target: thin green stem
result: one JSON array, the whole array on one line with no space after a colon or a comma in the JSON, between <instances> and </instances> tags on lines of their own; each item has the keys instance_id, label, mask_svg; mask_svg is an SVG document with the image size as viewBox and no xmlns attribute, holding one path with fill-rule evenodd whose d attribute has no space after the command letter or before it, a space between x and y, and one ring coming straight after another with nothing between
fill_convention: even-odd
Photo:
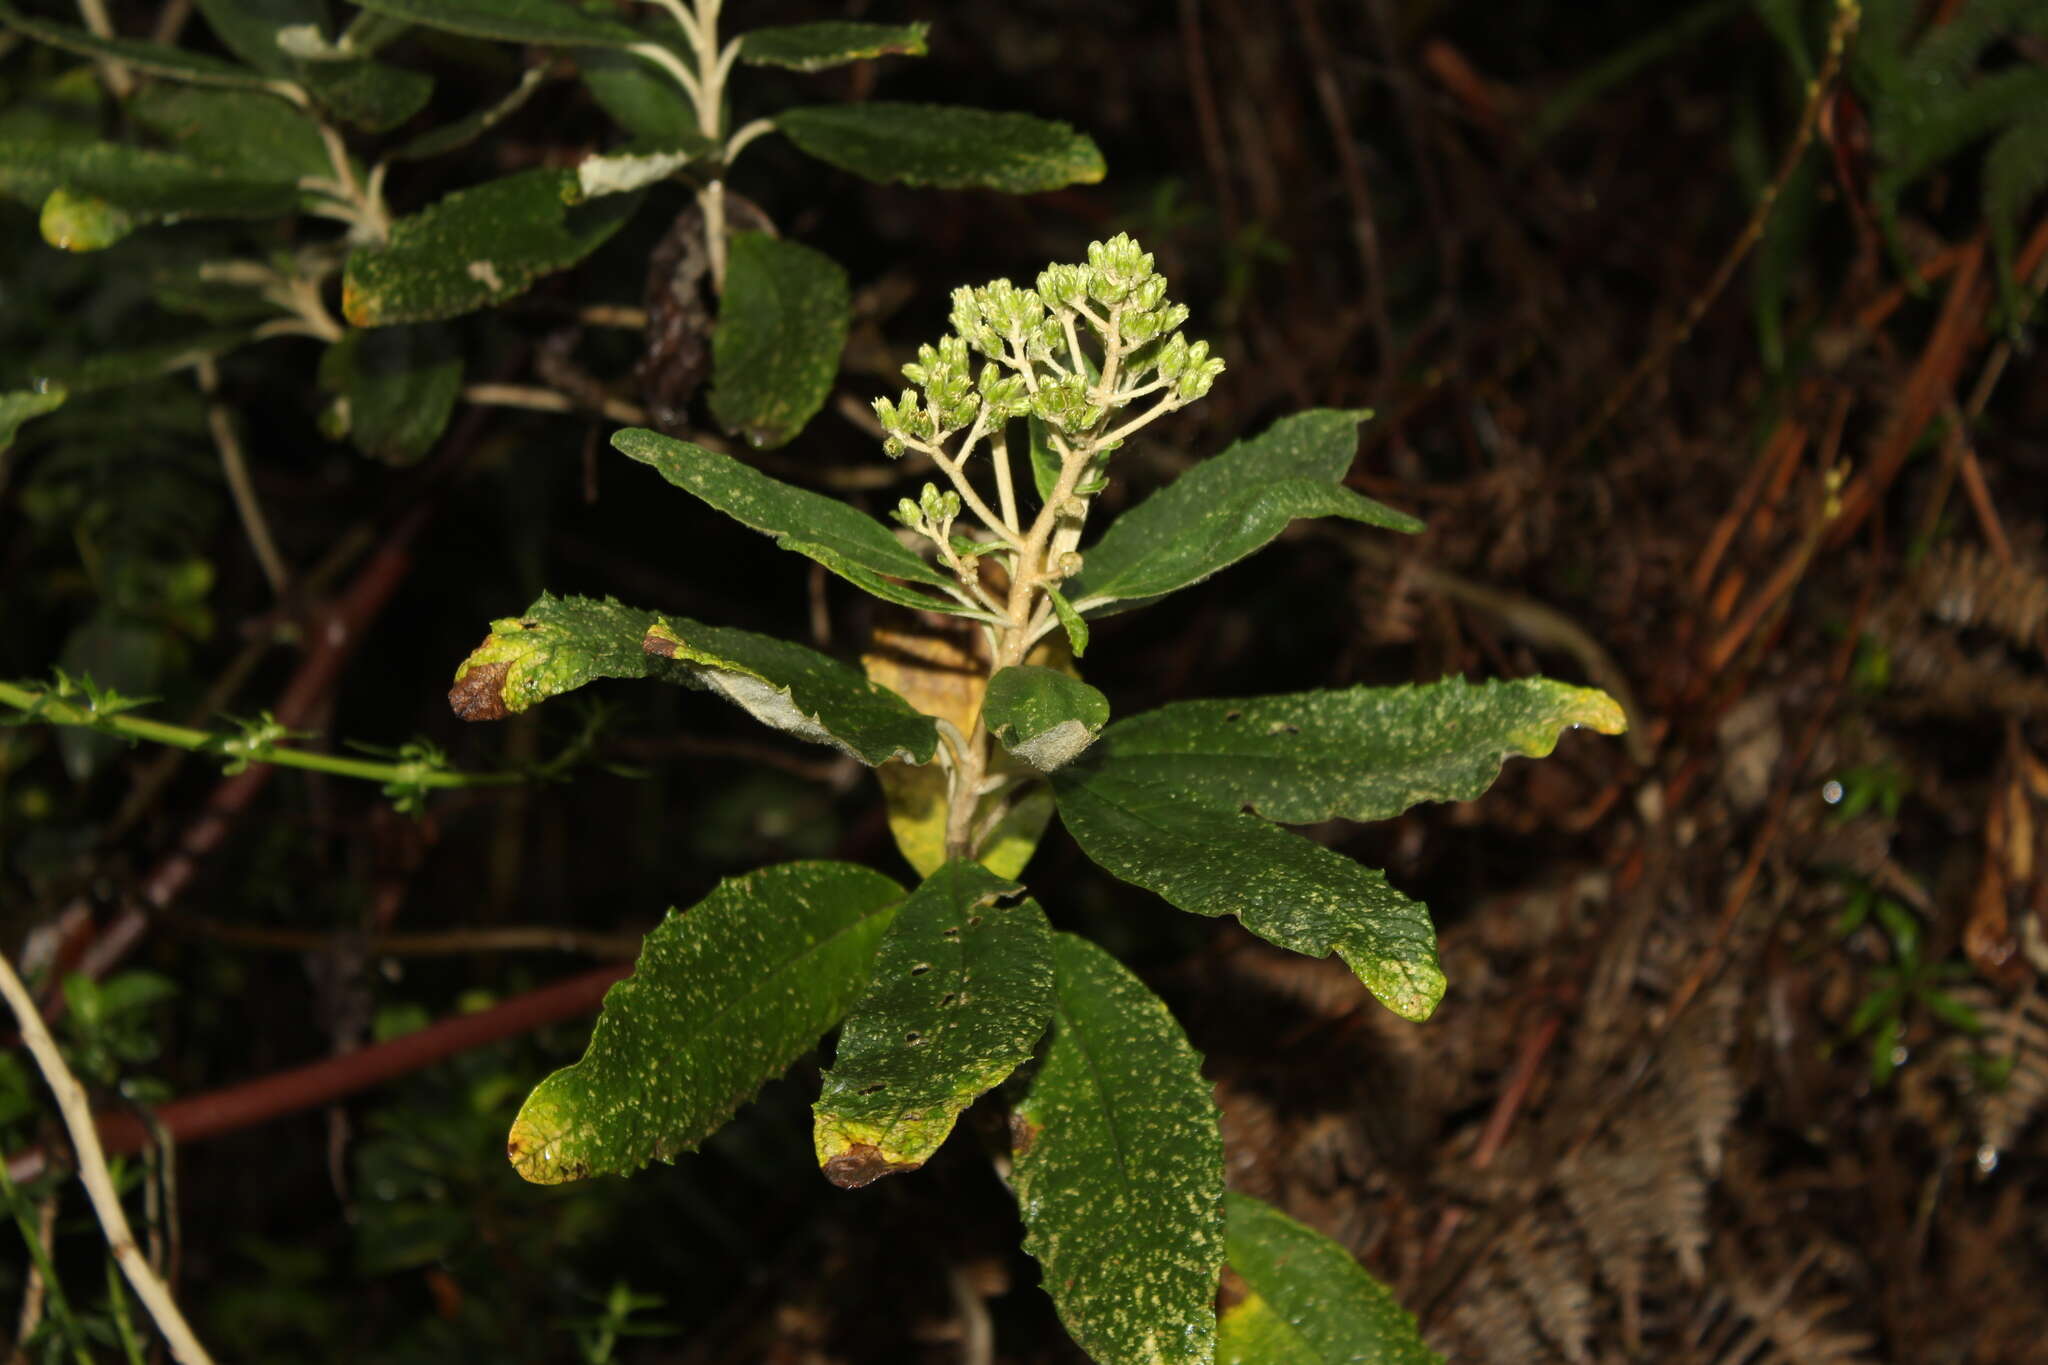
<instances>
[{"instance_id":1,"label":"thin green stem","mask_svg":"<svg viewBox=\"0 0 2048 1365\"><path fill-rule=\"evenodd\" d=\"M15 1220L43 1289L49 1313L80 1365L93 1365L88 1340L71 1307L59 1280L42 1231L32 1217L29 1202L9 1175L6 1161L0 1159L0 1193ZM32 1330L33 1324L24 1322L23 1339Z\"/></svg>"},{"instance_id":2,"label":"thin green stem","mask_svg":"<svg viewBox=\"0 0 2048 1365\"><path fill-rule=\"evenodd\" d=\"M124 739L150 742L195 752L212 753L234 762L261 762L356 779L427 788L456 788L511 784L526 780L523 774L512 772L473 773L446 769L427 762L389 762L352 758L291 748L263 740L176 725L126 713L100 714L90 705L63 698L52 692L0 681L0 703L25 713L30 720L53 725L89 728Z\"/></svg>"}]
</instances>

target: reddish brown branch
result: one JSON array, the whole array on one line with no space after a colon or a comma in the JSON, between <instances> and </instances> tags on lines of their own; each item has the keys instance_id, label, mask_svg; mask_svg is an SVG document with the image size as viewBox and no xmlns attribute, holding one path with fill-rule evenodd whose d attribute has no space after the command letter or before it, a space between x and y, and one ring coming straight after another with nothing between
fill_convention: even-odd
<instances>
[{"instance_id":1,"label":"reddish brown branch","mask_svg":"<svg viewBox=\"0 0 2048 1365\"><path fill-rule=\"evenodd\" d=\"M182 1143L237 1130L338 1100L457 1054L589 1012L598 1006L609 987L632 970L624 963L597 969L513 998L483 1012L454 1016L394 1040L237 1085L177 1100L155 1111L156 1122L174 1141ZM134 1113L125 1109L98 1113L94 1122L108 1154L139 1152L151 1143L150 1127ZM17 1182L37 1177L48 1165L48 1153L34 1147L9 1159L9 1173Z\"/></svg>"}]
</instances>

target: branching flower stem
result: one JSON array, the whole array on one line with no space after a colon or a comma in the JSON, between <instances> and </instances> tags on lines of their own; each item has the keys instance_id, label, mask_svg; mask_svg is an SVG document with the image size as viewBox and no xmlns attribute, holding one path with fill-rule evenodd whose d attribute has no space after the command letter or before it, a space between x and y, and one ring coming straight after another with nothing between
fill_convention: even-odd
<instances>
[{"instance_id":1,"label":"branching flower stem","mask_svg":"<svg viewBox=\"0 0 2048 1365\"><path fill-rule=\"evenodd\" d=\"M112 1254L160 1330L173 1358L183 1365L211 1365L212 1357L198 1341L166 1285L149 1264L137 1244L109 1171L86 1092L67 1066L32 997L4 954L0 954L0 994L16 1018L23 1040L49 1085L77 1155L80 1174Z\"/></svg>"}]
</instances>

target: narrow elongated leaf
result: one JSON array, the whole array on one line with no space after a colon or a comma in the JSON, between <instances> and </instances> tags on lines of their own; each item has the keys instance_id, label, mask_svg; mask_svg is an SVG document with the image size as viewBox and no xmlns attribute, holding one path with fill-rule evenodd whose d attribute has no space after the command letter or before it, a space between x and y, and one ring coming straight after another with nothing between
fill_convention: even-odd
<instances>
[{"instance_id":1,"label":"narrow elongated leaf","mask_svg":"<svg viewBox=\"0 0 2048 1365\"><path fill-rule=\"evenodd\" d=\"M1435 683L1387 688L1363 687L1231 700L1209 699L1177 703L1120 720L1106 730L1092 760L1102 773L1125 781L1167 787L1210 809L1226 812L1249 808L1271 820L1302 825L1337 818L1365 821L1391 818L1422 801L1469 801L1487 790L1508 756L1545 757L1566 728L1585 724L1604 734L1622 733L1626 721L1616 702L1600 691L1540 678L1478 683L1452 677Z\"/></svg>"},{"instance_id":2,"label":"narrow elongated leaf","mask_svg":"<svg viewBox=\"0 0 2048 1365\"><path fill-rule=\"evenodd\" d=\"M425 107L433 92L433 78L423 73L369 60L340 61L302 61L295 65L295 78L321 107L348 124L372 133L386 132L406 122Z\"/></svg>"},{"instance_id":3,"label":"narrow elongated leaf","mask_svg":"<svg viewBox=\"0 0 2048 1365\"><path fill-rule=\"evenodd\" d=\"M163 221L195 216L230 217L264 217L291 212L301 199L295 182L245 174L175 153L104 142L76 145L0 141L0 192L34 204L57 192L104 201L140 221Z\"/></svg>"},{"instance_id":4,"label":"narrow elongated leaf","mask_svg":"<svg viewBox=\"0 0 2048 1365\"><path fill-rule=\"evenodd\" d=\"M1052 1038L1019 1112L1013 1175L1026 1230L1024 1247L1042 1266L1044 1286L1074 1339L1103 1365L1206 1365L1214 1358L1214 1300L1224 1251L1222 1145L1215 1106L1195 1053L1164 1004L1115 959L1087 940L1062 933L1055 938L1056 998Z\"/></svg>"},{"instance_id":5,"label":"narrow elongated leaf","mask_svg":"<svg viewBox=\"0 0 2048 1365\"><path fill-rule=\"evenodd\" d=\"M1098 615L1125 610L1197 582L1265 547L1297 517L1335 516L1412 534L1424 528L1417 520L1339 485L1356 452L1358 426L1367 414L1323 409L1285 417L1258 437L1236 443L1121 515L1085 555L1083 573L1066 587L1078 610Z\"/></svg>"},{"instance_id":6,"label":"narrow elongated leaf","mask_svg":"<svg viewBox=\"0 0 2048 1365\"><path fill-rule=\"evenodd\" d=\"M918 1168L939 1148L962 1110L1028 1060L1051 1015L1054 981L1051 929L1035 901L998 904L1023 890L972 862L957 859L940 868L905 901L882 942L869 991L849 1014L815 1108L814 1139L820 1166L835 1184L852 1189L890 1173Z\"/></svg>"},{"instance_id":7,"label":"narrow elongated leaf","mask_svg":"<svg viewBox=\"0 0 2048 1365\"><path fill-rule=\"evenodd\" d=\"M830 21L760 29L746 33L741 40L740 61L753 65L764 65L813 72L857 61L892 55L925 56L929 24L920 22L902 25L846 21Z\"/></svg>"},{"instance_id":8,"label":"narrow elongated leaf","mask_svg":"<svg viewBox=\"0 0 2048 1365\"><path fill-rule=\"evenodd\" d=\"M84 29L49 22L22 14L13 4L0 0L0 23L44 44L90 57L113 58L141 72L181 80L261 90L266 80L262 73L222 59L163 44L114 37L100 38Z\"/></svg>"},{"instance_id":9,"label":"narrow elongated leaf","mask_svg":"<svg viewBox=\"0 0 2048 1365\"><path fill-rule=\"evenodd\" d=\"M775 447L792 440L827 399L850 325L850 288L844 271L828 257L806 246L756 232L739 232L731 236L725 287L712 339L713 385L708 401L713 415L727 431L743 435L756 447Z\"/></svg>"},{"instance_id":10,"label":"narrow elongated leaf","mask_svg":"<svg viewBox=\"0 0 2048 1365\"><path fill-rule=\"evenodd\" d=\"M828 744L872 767L895 758L922 765L933 759L938 741L936 725L894 693L869 681L857 670L803 646L777 638L736 629L713 627L681 618L662 618L647 631L642 648L685 666L691 681L723 696L765 724L813 742Z\"/></svg>"},{"instance_id":11,"label":"narrow elongated leaf","mask_svg":"<svg viewBox=\"0 0 2048 1365\"><path fill-rule=\"evenodd\" d=\"M55 410L63 404L69 394L63 386L53 385L41 391L0 392L0 454L4 454L11 446L21 426L26 422Z\"/></svg>"},{"instance_id":12,"label":"narrow elongated leaf","mask_svg":"<svg viewBox=\"0 0 2048 1365\"><path fill-rule=\"evenodd\" d=\"M983 708L984 723L1008 751L1044 772L1064 766L1092 744L1111 713L1103 693L1065 672L1045 667L1023 665L1001 669L990 679Z\"/></svg>"},{"instance_id":13,"label":"narrow elongated leaf","mask_svg":"<svg viewBox=\"0 0 2048 1365\"><path fill-rule=\"evenodd\" d=\"M543 168L525 171L449 195L421 212L398 220L384 245L359 248L350 255L344 275L342 309L350 322L362 327L439 320L503 302L524 292L539 278L577 263L611 236L639 204L638 195L609 196L573 206L565 201L576 194L574 173Z\"/></svg>"},{"instance_id":14,"label":"narrow elongated leaf","mask_svg":"<svg viewBox=\"0 0 2048 1365\"><path fill-rule=\"evenodd\" d=\"M1224 1365L1442 1365L1443 1358L1423 1344L1414 1317L1341 1246L1256 1199L1234 1192L1226 1194L1226 1259L1252 1292L1252 1297L1225 1313L1220 1323L1218 1363Z\"/></svg>"},{"instance_id":15,"label":"narrow elongated leaf","mask_svg":"<svg viewBox=\"0 0 2048 1365\"><path fill-rule=\"evenodd\" d=\"M564 0L357 0L361 8L385 16L464 35L513 42L569 46L627 46L644 40L640 33L629 26L594 15Z\"/></svg>"},{"instance_id":16,"label":"narrow elongated leaf","mask_svg":"<svg viewBox=\"0 0 2048 1365\"><path fill-rule=\"evenodd\" d=\"M1381 1002L1407 1019L1427 1019L1446 989L1427 909L1390 886L1383 874L1251 814L1218 810L1173 789L1119 780L1092 756L1053 775L1053 785L1062 818L1086 855L1114 876L1157 893L1179 909L1206 916L1235 915L1249 930L1281 946L1317 958L1336 950Z\"/></svg>"},{"instance_id":17,"label":"narrow elongated leaf","mask_svg":"<svg viewBox=\"0 0 2048 1365\"><path fill-rule=\"evenodd\" d=\"M347 122L371 132L388 131L418 113L432 93L432 80L428 76L368 60L368 52L343 53L325 40L330 8L323 0L198 0L198 7L221 42L259 72L301 85L321 106Z\"/></svg>"},{"instance_id":18,"label":"narrow elongated leaf","mask_svg":"<svg viewBox=\"0 0 2048 1365\"><path fill-rule=\"evenodd\" d=\"M345 400L349 437L359 450L373 458L400 465L415 463L431 449L448 422L461 389L463 364L460 349L445 329L431 323L418 326L352 330L325 353L320 370L321 383Z\"/></svg>"},{"instance_id":19,"label":"narrow elongated leaf","mask_svg":"<svg viewBox=\"0 0 2048 1365\"><path fill-rule=\"evenodd\" d=\"M1066 636L1072 653L1077 659L1084 656L1090 639L1090 630L1086 620L1058 587L1047 585L1045 590Z\"/></svg>"},{"instance_id":20,"label":"narrow elongated leaf","mask_svg":"<svg viewBox=\"0 0 2048 1365\"><path fill-rule=\"evenodd\" d=\"M1067 125L1020 114L950 106L878 102L785 109L773 118L777 126L805 153L869 180L953 189L984 188L1015 194L1029 194L1101 180L1106 169L1094 141Z\"/></svg>"},{"instance_id":21,"label":"narrow elongated leaf","mask_svg":"<svg viewBox=\"0 0 2048 1365\"><path fill-rule=\"evenodd\" d=\"M670 482L753 529L774 537L781 547L809 557L879 598L919 609L955 613L968 611L950 599L912 589L894 580L933 586L948 585L954 581L904 546L884 526L837 499L781 483L734 458L645 429L633 428L614 433L612 444L624 454L656 469Z\"/></svg>"},{"instance_id":22,"label":"narrow elongated leaf","mask_svg":"<svg viewBox=\"0 0 2048 1365\"><path fill-rule=\"evenodd\" d=\"M669 72L637 55L613 49L582 48L576 58L579 74L604 112L646 147L673 148L693 145L685 139L702 139L695 110L683 89ZM684 66L693 66L687 54L671 47Z\"/></svg>"},{"instance_id":23,"label":"narrow elongated leaf","mask_svg":"<svg viewBox=\"0 0 2048 1365\"><path fill-rule=\"evenodd\" d=\"M838 1022L869 981L876 945L904 896L897 884L866 867L833 861L778 865L725 881L687 913L673 912L646 940L632 977L611 988L584 1058L542 1080L522 1105L508 1137L507 1153L520 1176L535 1183L558 1183L598 1174L625 1174L695 1147Z\"/></svg>"},{"instance_id":24,"label":"narrow elongated leaf","mask_svg":"<svg viewBox=\"0 0 2048 1365\"><path fill-rule=\"evenodd\" d=\"M452 709L467 720L498 719L601 678L652 678L715 692L767 724L810 741L828 744L872 766L898 755L918 764L930 761L938 744L935 725L888 689L868 681L858 670L794 643L741 630L722 628L625 606L613 600L544 595L524 615L494 621L491 634L459 667L449 697Z\"/></svg>"},{"instance_id":25,"label":"narrow elongated leaf","mask_svg":"<svg viewBox=\"0 0 2048 1365\"><path fill-rule=\"evenodd\" d=\"M243 91L159 84L143 87L127 102L128 111L139 123L174 144L178 151L204 164L233 167L239 175L252 180L290 185L303 177L333 174L317 124L303 113L267 95Z\"/></svg>"},{"instance_id":26,"label":"narrow elongated leaf","mask_svg":"<svg viewBox=\"0 0 2048 1365\"><path fill-rule=\"evenodd\" d=\"M125 350L102 351L72 365L41 368L37 373L40 380L61 385L75 398L81 394L144 382L207 359L217 358L254 339L252 328L233 328L204 331L177 340Z\"/></svg>"},{"instance_id":27,"label":"narrow elongated leaf","mask_svg":"<svg viewBox=\"0 0 2048 1365\"><path fill-rule=\"evenodd\" d=\"M196 0L196 6L221 42L249 65L274 76L290 76L295 60L279 43L280 32L289 29L324 32L330 13L325 0Z\"/></svg>"}]
</instances>

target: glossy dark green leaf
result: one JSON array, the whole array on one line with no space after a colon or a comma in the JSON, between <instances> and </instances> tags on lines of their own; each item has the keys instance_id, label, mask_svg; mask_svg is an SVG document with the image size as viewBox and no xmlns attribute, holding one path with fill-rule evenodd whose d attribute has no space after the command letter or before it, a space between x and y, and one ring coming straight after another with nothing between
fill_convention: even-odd
<instances>
[{"instance_id":1,"label":"glossy dark green leaf","mask_svg":"<svg viewBox=\"0 0 2048 1365\"><path fill-rule=\"evenodd\" d=\"M1009 752L1045 772L1064 766L1092 744L1111 714L1108 700L1100 691L1065 672L1041 666L1021 665L1000 669L989 681L982 711L983 722Z\"/></svg>"},{"instance_id":2,"label":"glossy dark green leaf","mask_svg":"<svg viewBox=\"0 0 2048 1365\"><path fill-rule=\"evenodd\" d=\"M940 1146L966 1107L1028 1060L1051 1015L1053 992L1052 933L1035 901L1000 904L1023 889L964 859L942 866L906 900L880 945L872 985L847 1018L815 1109L814 1140L820 1166L837 1185L853 1188L888 1174L921 1166Z\"/></svg>"},{"instance_id":3,"label":"glossy dark green leaf","mask_svg":"<svg viewBox=\"0 0 2048 1365\"><path fill-rule=\"evenodd\" d=\"M669 617L606 600L543 594L524 615L494 621L491 634L459 667L449 698L454 711L468 719L497 719L602 678L652 678L713 691L769 725L810 741L831 745L871 766L899 756L920 765L932 759L938 739L933 722L889 689L871 682L857 669L799 645L768 636Z\"/></svg>"},{"instance_id":4,"label":"glossy dark green leaf","mask_svg":"<svg viewBox=\"0 0 2048 1365\"><path fill-rule=\"evenodd\" d=\"M400 465L416 462L431 449L448 422L461 389L463 365L460 348L446 329L434 324L373 329L354 329L328 350L321 363L321 383L345 399L350 439L357 449L373 458Z\"/></svg>"},{"instance_id":5,"label":"glossy dark green leaf","mask_svg":"<svg viewBox=\"0 0 2048 1365\"><path fill-rule=\"evenodd\" d=\"M691 145L685 139L702 139L696 112L685 92L670 73L637 55L615 49L582 48L575 57L583 81L606 114L641 143L655 148ZM680 62L690 67L688 55L670 47Z\"/></svg>"},{"instance_id":6,"label":"glossy dark green leaf","mask_svg":"<svg viewBox=\"0 0 2048 1365\"><path fill-rule=\"evenodd\" d=\"M376 14L450 32L501 41L566 46L627 46L644 40L642 34L627 25L600 17L564 0L357 0L361 7Z\"/></svg>"},{"instance_id":7,"label":"glossy dark green leaf","mask_svg":"<svg viewBox=\"0 0 2048 1365\"><path fill-rule=\"evenodd\" d=\"M1322 409L1283 418L1260 436L1240 442L1200 464L1117 519L1085 554L1083 573L1066 588L1080 611L1097 615L1126 610L1202 580L1271 543L1295 518L1334 516L1411 534L1424 529L1420 521L1340 486L1356 451L1358 426L1366 414Z\"/></svg>"},{"instance_id":8,"label":"glossy dark green leaf","mask_svg":"<svg viewBox=\"0 0 2048 1365\"><path fill-rule=\"evenodd\" d=\"M1443 1365L1443 1358L1423 1344L1414 1317L1403 1309L1387 1288L1362 1268L1343 1247L1256 1199L1234 1192L1226 1194L1226 1261L1245 1282L1252 1295L1221 1316L1218 1339L1218 1365Z\"/></svg>"},{"instance_id":9,"label":"glossy dark green leaf","mask_svg":"<svg viewBox=\"0 0 2048 1365\"><path fill-rule=\"evenodd\" d=\"M1547 756L1564 729L1585 724L1604 734L1619 734L1626 726L1619 706L1603 692L1540 678L1474 684L1451 677L1435 683L1386 688L1364 687L1240 699L1208 699L1176 703L1120 720L1106 731L1091 760L1104 774L1130 782L1166 787L1216 811L1251 809L1271 820L1301 825L1336 818L1364 821L1392 818L1421 801L1470 801L1490 787L1508 756Z\"/></svg>"},{"instance_id":10,"label":"glossy dark green leaf","mask_svg":"<svg viewBox=\"0 0 2048 1365\"><path fill-rule=\"evenodd\" d=\"M22 14L13 4L0 0L0 24L42 43L85 56L115 59L140 72L186 81L260 89L266 80L262 73L223 59L163 44L120 38L100 38L83 29L49 22Z\"/></svg>"},{"instance_id":11,"label":"glossy dark green leaf","mask_svg":"<svg viewBox=\"0 0 2048 1365\"><path fill-rule=\"evenodd\" d=\"M235 90L156 84L140 88L127 104L130 115L140 124L175 146L176 150L203 164L234 167L244 179L294 185L301 177L333 175L317 124L300 111L270 96Z\"/></svg>"},{"instance_id":12,"label":"glossy dark green leaf","mask_svg":"<svg viewBox=\"0 0 2048 1365\"><path fill-rule=\"evenodd\" d=\"M0 392L0 454L5 454L11 446L19 430L24 423L55 410L63 404L68 396L68 391L60 385L51 385L40 391Z\"/></svg>"},{"instance_id":13,"label":"glossy dark green leaf","mask_svg":"<svg viewBox=\"0 0 2048 1365\"><path fill-rule=\"evenodd\" d=\"M656 469L670 482L753 529L774 537L781 547L805 555L879 598L919 609L958 613L968 610L953 601L903 585L907 582L939 587L954 581L909 550L884 526L840 500L781 483L728 456L648 430L635 428L616 432L611 443L624 454Z\"/></svg>"},{"instance_id":14,"label":"glossy dark green leaf","mask_svg":"<svg viewBox=\"0 0 2048 1365\"><path fill-rule=\"evenodd\" d=\"M877 943L904 897L901 888L878 872L850 863L810 862L779 865L726 881L686 913L673 912L646 940L632 977L611 988L584 1058L544 1079L523 1103L508 1137L507 1152L518 1174L535 1183L558 1183L598 1174L625 1174L693 1148L718 1128L768 1080L783 1072L841 1018L869 981Z\"/></svg>"},{"instance_id":15,"label":"glossy dark green leaf","mask_svg":"<svg viewBox=\"0 0 2048 1365\"><path fill-rule=\"evenodd\" d=\"M1024 1247L1042 1266L1044 1287L1074 1339L1102 1364L1206 1365L1213 1359L1216 1297L1224 1241L1222 1145L1216 1109L1197 1056L1163 1002L1109 954L1085 939L1062 933L1055 938L1056 1001L1051 1042L1018 1110L1013 1175L1026 1232Z\"/></svg>"},{"instance_id":16,"label":"glossy dark green leaf","mask_svg":"<svg viewBox=\"0 0 2048 1365\"><path fill-rule=\"evenodd\" d=\"M740 57L741 62L813 72L857 61L892 55L925 56L929 24L920 22L902 25L846 21L828 21L760 29L746 33L741 40Z\"/></svg>"},{"instance_id":17,"label":"glossy dark green leaf","mask_svg":"<svg viewBox=\"0 0 2048 1365\"><path fill-rule=\"evenodd\" d=\"M1234 915L1251 931L1289 950L1319 958L1335 950L1382 1003L1407 1019L1426 1019L1443 996L1445 981L1427 908L1391 887L1381 873L1251 814L1219 810L1173 788L1138 784L1116 778L1093 755L1055 774L1052 780L1062 819L1085 854L1111 874L1156 893L1181 910L1207 916Z\"/></svg>"},{"instance_id":18,"label":"glossy dark green leaf","mask_svg":"<svg viewBox=\"0 0 2048 1365\"><path fill-rule=\"evenodd\" d=\"M425 75L370 61L365 51L349 57L326 40L331 14L326 0L197 0L198 8L222 43L253 67L271 77L301 85L319 105L346 122L371 132L389 131L419 112L431 94L433 80ZM319 59L306 60L306 53L321 53Z\"/></svg>"},{"instance_id":19,"label":"glossy dark green leaf","mask_svg":"<svg viewBox=\"0 0 2048 1365\"><path fill-rule=\"evenodd\" d=\"M713 385L708 401L713 415L726 430L764 448L791 441L828 398L849 327L850 289L845 272L830 258L806 246L757 232L741 232L731 235L725 287L712 339Z\"/></svg>"},{"instance_id":20,"label":"glossy dark green leaf","mask_svg":"<svg viewBox=\"0 0 2048 1365\"><path fill-rule=\"evenodd\" d=\"M776 115L773 121L803 152L869 180L953 189L982 188L1024 195L1102 179L1105 169L1100 152L1090 138L1067 125L1024 115L950 106L883 102L791 108Z\"/></svg>"},{"instance_id":21,"label":"glossy dark green leaf","mask_svg":"<svg viewBox=\"0 0 2048 1365\"><path fill-rule=\"evenodd\" d=\"M59 191L76 200L100 201L138 223L197 217L265 217L287 213L298 207L301 193L294 182L256 177L180 154L111 143L70 145L0 142L0 193L37 205ZM77 243L53 242L80 250L109 244L89 232Z\"/></svg>"},{"instance_id":22,"label":"glossy dark green leaf","mask_svg":"<svg viewBox=\"0 0 2048 1365\"><path fill-rule=\"evenodd\" d=\"M565 201L577 193L574 172L535 168L451 194L425 210L396 221L386 244L358 248L349 258L344 275L342 309L350 322L361 327L439 320L501 303L526 291L538 278L574 265L610 237L639 204L637 195L617 195L573 205Z\"/></svg>"}]
</instances>

